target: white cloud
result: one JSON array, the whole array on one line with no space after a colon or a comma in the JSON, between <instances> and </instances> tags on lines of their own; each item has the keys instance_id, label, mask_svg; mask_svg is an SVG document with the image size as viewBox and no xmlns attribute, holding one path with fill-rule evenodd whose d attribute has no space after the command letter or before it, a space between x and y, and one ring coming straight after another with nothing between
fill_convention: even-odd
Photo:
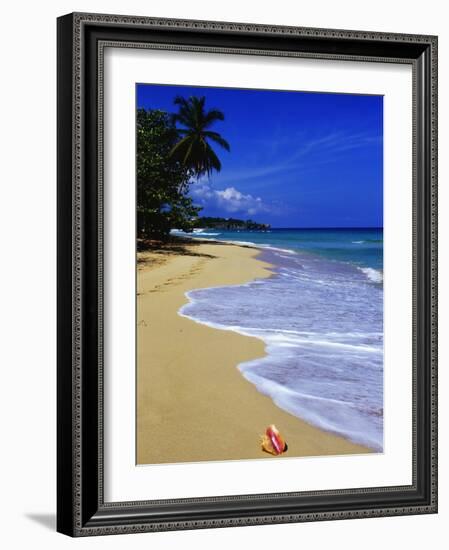
<instances>
[{"instance_id":1,"label":"white cloud","mask_svg":"<svg viewBox=\"0 0 449 550\"><path fill-rule=\"evenodd\" d=\"M259 213L267 212L271 209L264 203L260 197L255 197L250 194L245 194L239 191L234 187L229 187L223 190L216 190L206 183L200 182L192 186L190 194L195 201L201 205L218 208L229 214L236 214L238 213L253 216Z\"/></svg>"}]
</instances>

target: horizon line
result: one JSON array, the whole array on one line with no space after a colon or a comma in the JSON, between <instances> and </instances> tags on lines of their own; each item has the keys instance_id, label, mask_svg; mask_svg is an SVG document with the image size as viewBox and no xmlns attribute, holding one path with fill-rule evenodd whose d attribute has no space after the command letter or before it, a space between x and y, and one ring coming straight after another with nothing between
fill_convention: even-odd
<instances>
[{"instance_id":1,"label":"horizon line","mask_svg":"<svg viewBox=\"0 0 449 550\"><path fill-rule=\"evenodd\" d=\"M353 229L379 229L383 230L383 226L317 226L313 227L309 226L296 226L280 227L270 226L270 229L285 229L283 230L292 229L331 229L336 230L340 229L344 230ZM260 222L254 222L257 223L262 223Z\"/></svg>"}]
</instances>

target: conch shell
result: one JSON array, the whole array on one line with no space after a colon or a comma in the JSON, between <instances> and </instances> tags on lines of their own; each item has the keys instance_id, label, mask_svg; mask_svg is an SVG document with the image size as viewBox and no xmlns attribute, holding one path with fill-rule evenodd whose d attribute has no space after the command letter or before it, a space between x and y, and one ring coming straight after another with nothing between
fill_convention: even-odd
<instances>
[{"instance_id":1,"label":"conch shell","mask_svg":"<svg viewBox=\"0 0 449 550\"><path fill-rule=\"evenodd\" d=\"M279 455L287 451L288 447L285 441L274 424L268 426L266 430L264 435L261 436L261 446L262 450L268 453L275 455Z\"/></svg>"}]
</instances>

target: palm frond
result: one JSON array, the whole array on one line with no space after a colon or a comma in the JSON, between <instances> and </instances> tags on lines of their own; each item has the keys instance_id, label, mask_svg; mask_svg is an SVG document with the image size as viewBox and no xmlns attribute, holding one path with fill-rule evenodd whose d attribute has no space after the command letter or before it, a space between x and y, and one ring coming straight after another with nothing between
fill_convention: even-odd
<instances>
[{"instance_id":1,"label":"palm frond","mask_svg":"<svg viewBox=\"0 0 449 550\"><path fill-rule=\"evenodd\" d=\"M209 131L205 131L204 133L203 131L203 135L208 138L215 142L225 149L225 150L230 151L230 146L228 142L219 134L216 132Z\"/></svg>"},{"instance_id":2,"label":"palm frond","mask_svg":"<svg viewBox=\"0 0 449 550\"><path fill-rule=\"evenodd\" d=\"M170 152L170 157L171 157L176 160L180 160L184 155L184 150L188 147L190 143L189 136L186 136L174 145Z\"/></svg>"},{"instance_id":3,"label":"palm frond","mask_svg":"<svg viewBox=\"0 0 449 550\"><path fill-rule=\"evenodd\" d=\"M181 139L173 148L170 154L173 159L180 162L192 171L198 177L205 174L210 175L212 171L221 171L221 163L217 155L208 142L209 140L217 144L225 150L230 151L229 143L218 133L207 129L216 121L224 120L224 114L218 109L205 110L206 96L197 97L193 95L187 99L181 96L176 96L173 103L178 106L178 112L172 116L172 120Z\"/></svg>"},{"instance_id":4,"label":"palm frond","mask_svg":"<svg viewBox=\"0 0 449 550\"><path fill-rule=\"evenodd\" d=\"M214 169L218 172L220 172L222 167L221 163L219 159L211 147L206 142L206 148L208 160L207 172L209 176L212 171L212 169Z\"/></svg>"}]
</instances>

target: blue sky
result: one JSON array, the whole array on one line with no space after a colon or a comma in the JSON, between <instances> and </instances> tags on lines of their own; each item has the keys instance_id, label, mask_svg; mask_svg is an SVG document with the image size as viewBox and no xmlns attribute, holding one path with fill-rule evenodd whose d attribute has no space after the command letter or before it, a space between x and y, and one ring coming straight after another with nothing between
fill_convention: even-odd
<instances>
[{"instance_id":1,"label":"blue sky","mask_svg":"<svg viewBox=\"0 0 449 550\"><path fill-rule=\"evenodd\" d=\"M213 144L222 164L222 170L193 184L190 192L196 204L203 206L202 215L251 219L277 227L383 227L383 98L379 96L240 89L137 84L137 107L175 112L173 101L176 95L188 96L206 96L206 108L217 108L224 112L225 120L219 121L211 128L221 134L230 144L230 153Z\"/></svg>"}]
</instances>

